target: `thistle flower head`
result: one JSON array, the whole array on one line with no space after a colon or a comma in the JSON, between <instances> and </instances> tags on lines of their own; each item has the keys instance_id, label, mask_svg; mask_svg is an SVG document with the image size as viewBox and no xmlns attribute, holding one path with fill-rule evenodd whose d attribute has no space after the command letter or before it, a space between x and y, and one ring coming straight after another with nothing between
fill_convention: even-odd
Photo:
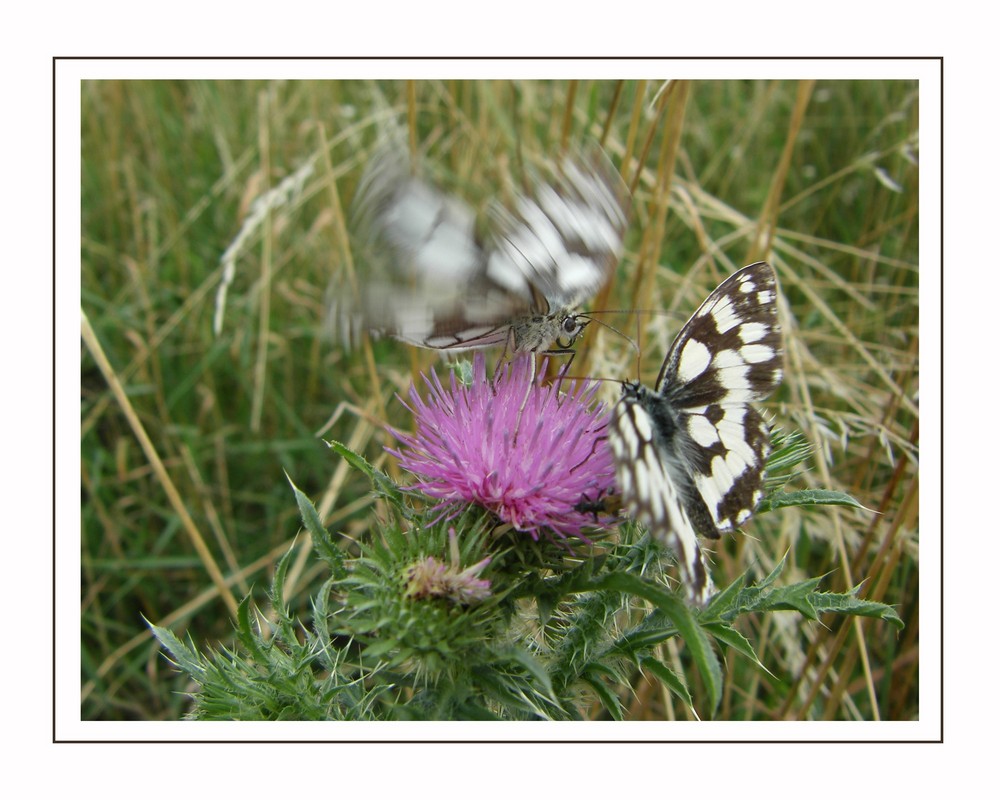
<instances>
[{"instance_id":1,"label":"thistle flower head","mask_svg":"<svg viewBox=\"0 0 1000 800\"><path fill-rule=\"evenodd\" d=\"M407 406L415 418L416 432L411 435L391 430L402 446L392 451L404 468L419 478L413 488L441 501L441 506L475 503L490 510L501 520L537 539L539 535L578 536L594 515L575 509L583 497L598 497L614 488L614 467L605 436L609 413L592 399L598 385L591 382L560 381L544 385L545 363L533 384L529 353L504 366L494 380L487 379L484 355L475 354L471 385L460 385L453 374L447 389L433 370L424 380L428 391L426 400L413 388Z\"/></svg>"},{"instance_id":2,"label":"thistle flower head","mask_svg":"<svg viewBox=\"0 0 1000 800\"><path fill-rule=\"evenodd\" d=\"M406 582L405 595L416 599L431 598L445 598L456 604L466 605L481 601L489 597L491 581L477 577L490 561L489 557L464 570L440 561L433 556L428 556L412 564L406 569L405 576Z\"/></svg>"}]
</instances>

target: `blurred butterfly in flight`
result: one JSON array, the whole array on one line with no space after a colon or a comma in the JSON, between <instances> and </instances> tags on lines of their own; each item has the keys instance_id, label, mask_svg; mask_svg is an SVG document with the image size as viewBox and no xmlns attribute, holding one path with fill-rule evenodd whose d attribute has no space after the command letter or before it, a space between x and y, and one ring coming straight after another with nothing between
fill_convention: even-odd
<instances>
[{"instance_id":1,"label":"blurred butterfly in flight","mask_svg":"<svg viewBox=\"0 0 1000 800\"><path fill-rule=\"evenodd\" d=\"M448 352L502 345L507 353L568 352L589 321L578 309L609 280L622 253L630 202L628 191L618 173L600 149L560 160L545 179L530 173L528 190L514 195L510 203L491 202L482 232L477 232L475 212L466 202L413 175L402 137L386 137L363 172L352 208L352 224L362 243L358 298L342 283L331 304L333 319L345 341L352 341L362 329L419 346Z\"/></svg>"}]
</instances>

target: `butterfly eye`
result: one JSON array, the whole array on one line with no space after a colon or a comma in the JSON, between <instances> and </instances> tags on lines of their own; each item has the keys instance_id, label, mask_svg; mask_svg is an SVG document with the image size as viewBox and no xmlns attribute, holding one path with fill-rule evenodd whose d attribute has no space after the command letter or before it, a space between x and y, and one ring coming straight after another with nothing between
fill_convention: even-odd
<instances>
[{"instance_id":1,"label":"butterfly eye","mask_svg":"<svg viewBox=\"0 0 1000 800\"><path fill-rule=\"evenodd\" d=\"M582 332L589 320L580 320L579 315L568 315L563 319L559 325L559 335L557 339L557 344L560 349L565 351L569 351Z\"/></svg>"},{"instance_id":2,"label":"butterfly eye","mask_svg":"<svg viewBox=\"0 0 1000 800\"><path fill-rule=\"evenodd\" d=\"M580 322L578 317L574 316L567 316L563 321L561 327L562 331L562 335L568 338L574 339L579 336L585 326L586 321Z\"/></svg>"}]
</instances>

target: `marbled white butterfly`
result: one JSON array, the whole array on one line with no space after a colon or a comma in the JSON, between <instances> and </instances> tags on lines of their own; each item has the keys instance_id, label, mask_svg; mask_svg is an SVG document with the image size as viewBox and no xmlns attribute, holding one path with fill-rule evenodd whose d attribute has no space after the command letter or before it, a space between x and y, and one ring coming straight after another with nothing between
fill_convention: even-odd
<instances>
[{"instance_id":1,"label":"marbled white butterfly","mask_svg":"<svg viewBox=\"0 0 1000 800\"><path fill-rule=\"evenodd\" d=\"M679 332L665 359L653 390L638 383L626 383L609 425L609 439L616 465L616 475L625 509L676 553L690 600L703 606L713 592L711 577L696 536L700 535L715 539L747 521L762 497L763 472L769 449L769 426L750 403L767 397L780 382L782 374L782 340L777 318L777 283L774 271L767 263L759 262L739 270L715 289Z\"/></svg>"},{"instance_id":2,"label":"marbled white butterfly","mask_svg":"<svg viewBox=\"0 0 1000 800\"><path fill-rule=\"evenodd\" d=\"M571 347L588 322L576 310L609 279L619 259L628 222L629 195L620 176L600 150L562 160L547 181L534 177L529 192L516 195L508 207L496 202L490 204L484 236L477 236L475 212L469 205L412 175L405 147L392 140L379 148L363 174L353 207L354 225L366 243L359 301L340 287L333 312L342 326L341 335L350 339L362 328L429 349L458 350L504 345L509 352L538 352Z\"/></svg>"}]
</instances>

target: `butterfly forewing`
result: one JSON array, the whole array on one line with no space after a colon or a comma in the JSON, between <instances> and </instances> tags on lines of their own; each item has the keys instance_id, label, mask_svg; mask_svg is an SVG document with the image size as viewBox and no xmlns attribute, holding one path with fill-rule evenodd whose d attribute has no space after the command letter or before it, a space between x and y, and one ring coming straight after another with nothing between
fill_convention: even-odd
<instances>
[{"instance_id":1,"label":"butterfly forewing","mask_svg":"<svg viewBox=\"0 0 1000 800\"><path fill-rule=\"evenodd\" d=\"M715 538L747 521L762 497L763 473L769 447L769 429L761 414L748 403L765 398L780 383L782 372L781 334L777 319L777 282L771 266L760 261L737 272L715 289L676 336L663 365L654 391L635 384L627 386L619 405L630 411L618 414L611 433L620 482L631 485L631 495L622 487L623 500L631 510L654 520L648 524L652 533L665 541L690 563L683 563L692 599L704 603L709 581L694 583L701 550L695 550L698 534ZM636 467L635 462L647 462L658 457L664 481L672 485L662 504L666 512L658 518L649 510L658 508L645 493L657 488L634 480L635 469L650 471L650 466ZM642 425L636 425L638 407L647 415L651 436L644 438ZM637 440L650 443L636 453L628 443ZM674 505L680 505L685 513L682 517ZM628 455L631 451L637 457L630 462Z\"/></svg>"},{"instance_id":2,"label":"butterfly forewing","mask_svg":"<svg viewBox=\"0 0 1000 800\"><path fill-rule=\"evenodd\" d=\"M405 149L392 142L379 147L361 180L354 204L354 225L363 242L360 298L356 303L343 286L337 288L334 314L355 333L361 327L417 345L436 349L464 349L506 344L511 351L543 351L559 340L572 343L585 324L577 319L576 306L593 296L609 278L621 253L628 216L628 194L620 177L601 151L561 162L546 179L534 178L529 192L516 195L510 204L491 203L485 234L477 237L476 216L469 205L412 175Z\"/></svg>"},{"instance_id":3,"label":"butterfly forewing","mask_svg":"<svg viewBox=\"0 0 1000 800\"><path fill-rule=\"evenodd\" d=\"M483 281L486 255L475 234L476 215L471 207L456 197L446 195L431 184L412 175L405 151L394 142L382 143L362 176L352 209L352 223L358 243L360 297L355 298L345 285L332 286L333 315L340 323L349 322L353 339L361 328L391 336L418 346L437 348L485 346L506 341L506 331L497 329L497 316L525 314L531 302L513 293L499 292Z\"/></svg>"},{"instance_id":4,"label":"butterfly forewing","mask_svg":"<svg viewBox=\"0 0 1000 800\"><path fill-rule=\"evenodd\" d=\"M768 396L781 381L781 334L777 319L776 293L777 285L773 270L766 262L758 262L736 272L716 288L683 327L669 350L657 384L657 391L671 390L675 403L686 405L756 401Z\"/></svg>"},{"instance_id":5,"label":"butterfly forewing","mask_svg":"<svg viewBox=\"0 0 1000 800\"><path fill-rule=\"evenodd\" d=\"M664 362L666 366L657 388L674 407L686 410L682 427L695 446L688 450L693 481L708 511L715 531L700 529L707 536L731 530L747 520L761 498L764 465L769 447L769 430L759 414L747 403L765 398L780 383L782 372L781 334L777 319L776 280L772 267L762 261L738 271L716 289L683 327Z\"/></svg>"},{"instance_id":6,"label":"butterfly forewing","mask_svg":"<svg viewBox=\"0 0 1000 800\"><path fill-rule=\"evenodd\" d=\"M594 150L588 154L562 160L548 181L535 177L533 194L517 196L510 208L494 203L489 214L494 222L487 274L496 282L523 293L528 286L542 293L552 308L574 308L597 292L609 278L619 259L628 218L628 196L622 180L600 151Z\"/></svg>"}]
</instances>

